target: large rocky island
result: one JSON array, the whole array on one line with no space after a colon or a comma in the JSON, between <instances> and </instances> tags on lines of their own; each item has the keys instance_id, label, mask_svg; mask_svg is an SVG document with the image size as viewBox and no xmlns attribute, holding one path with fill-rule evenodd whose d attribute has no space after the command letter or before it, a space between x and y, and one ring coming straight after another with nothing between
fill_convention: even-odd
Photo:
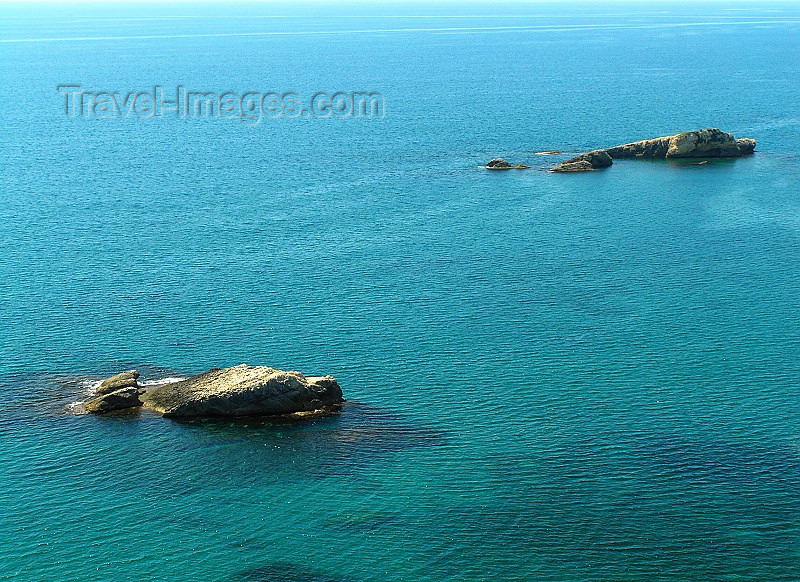
<instances>
[{"instance_id":1,"label":"large rocky island","mask_svg":"<svg viewBox=\"0 0 800 582\"><path fill-rule=\"evenodd\" d=\"M116 375L102 382L92 398L83 405L90 413L104 413L144 406L166 417L178 418L256 416L278 416L293 415L297 417L326 414L337 411L343 402L342 390L333 377L307 377L298 372L280 370L264 366L253 367L243 364L225 369L214 368L204 373L176 382L145 389L138 384L138 372L133 370Z\"/></svg>"},{"instance_id":2,"label":"large rocky island","mask_svg":"<svg viewBox=\"0 0 800 582\"><path fill-rule=\"evenodd\" d=\"M754 153L756 140L748 138L737 139L731 134L715 128L686 132L680 134L639 141L581 154L563 162L550 170L554 172L571 172L590 171L610 166L616 158L661 158L665 159L688 158L707 158L738 157Z\"/></svg>"}]
</instances>

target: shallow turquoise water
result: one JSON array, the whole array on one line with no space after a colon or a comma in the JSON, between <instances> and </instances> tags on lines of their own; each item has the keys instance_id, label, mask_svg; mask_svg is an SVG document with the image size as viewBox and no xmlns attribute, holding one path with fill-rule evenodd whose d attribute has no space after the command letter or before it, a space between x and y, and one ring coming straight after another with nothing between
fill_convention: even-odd
<instances>
[{"instance_id":1,"label":"shallow turquoise water","mask_svg":"<svg viewBox=\"0 0 800 582\"><path fill-rule=\"evenodd\" d=\"M82 13L3 7L0 38L2 55L0 167L0 468L0 579L38 580L792 580L800 578L800 293L800 41L799 6L683 6L670 12L628 4L489 8L402 6L370 11L355 7L295 18L283 8L84 8ZM103 418L72 415L69 407L95 378L135 366L148 381L244 362L336 375L350 401L341 416L297 426L254 422L179 424L150 416ZM386 98L385 119L279 119L248 127L232 120L91 120L66 118L57 84L123 91L182 85L209 91L380 91ZM756 156L701 166L621 160L605 172L556 176L542 171L563 157L535 155L547 149L573 152L710 125L760 140ZM525 172L486 172L476 167L497 155L536 166Z\"/></svg>"}]
</instances>

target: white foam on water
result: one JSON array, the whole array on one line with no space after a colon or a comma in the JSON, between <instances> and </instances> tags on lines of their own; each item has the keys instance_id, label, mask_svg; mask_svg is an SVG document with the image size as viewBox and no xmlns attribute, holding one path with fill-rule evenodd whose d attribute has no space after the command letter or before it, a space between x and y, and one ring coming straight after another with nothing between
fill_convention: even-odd
<instances>
[{"instance_id":1,"label":"white foam on water","mask_svg":"<svg viewBox=\"0 0 800 582\"><path fill-rule=\"evenodd\" d=\"M88 380L88 379L80 382L81 387L87 396L92 396L99 387L104 380Z\"/></svg>"},{"instance_id":2,"label":"white foam on water","mask_svg":"<svg viewBox=\"0 0 800 582\"><path fill-rule=\"evenodd\" d=\"M81 397L77 400L66 404L66 408L73 413L81 413L81 409L86 401L91 400L97 390L103 381L103 379L86 379L79 382ZM139 382L139 386L150 388L170 384L184 380L188 377L178 376L169 376L163 378L148 380Z\"/></svg>"},{"instance_id":3,"label":"white foam on water","mask_svg":"<svg viewBox=\"0 0 800 582\"><path fill-rule=\"evenodd\" d=\"M150 380L139 382L139 385L145 387L159 386L173 383L185 380L187 377L174 376L176 377L167 377L159 379Z\"/></svg>"},{"instance_id":4,"label":"white foam on water","mask_svg":"<svg viewBox=\"0 0 800 582\"><path fill-rule=\"evenodd\" d=\"M84 379L79 381L80 392L79 393L79 399L68 403L65 405L66 409L75 414L85 413L86 412L81 410L84 403L92 398L95 392L102 382L102 379Z\"/></svg>"}]
</instances>

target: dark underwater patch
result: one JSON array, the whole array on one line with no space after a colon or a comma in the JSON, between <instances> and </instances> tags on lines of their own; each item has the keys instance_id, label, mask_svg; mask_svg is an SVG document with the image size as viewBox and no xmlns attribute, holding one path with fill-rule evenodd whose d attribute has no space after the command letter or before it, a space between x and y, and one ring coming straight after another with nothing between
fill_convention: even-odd
<instances>
[{"instance_id":1,"label":"dark underwater patch","mask_svg":"<svg viewBox=\"0 0 800 582\"><path fill-rule=\"evenodd\" d=\"M244 570L238 573L232 578L236 582L353 582L348 578L336 577L294 564L286 562L272 562L254 569Z\"/></svg>"},{"instance_id":2,"label":"dark underwater patch","mask_svg":"<svg viewBox=\"0 0 800 582\"><path fill-rule=\"evenodd\" d=\"M446 445L445 431L415 425L392 412L360 402L346 401L340 413L327 417L308 420L289 420L278 418L245 417L241 418L172 421L209 441L237 441L243 444L254 443L302 452L326 452L316 460L330 459L344 462L358 454L382 456L411 448Z\"/></svg>"},{"instance_id":3,"label":"dark underwater patch","mask_svg":"<svg viewBox=\"0 0 800 582\"><path fill-rule=\"evenodd\" d=\"M214 467L213 471L205 473L206 486L227 487L235 483L237 489L250 486L279 483L286 485L312 482L321 478L346 478L362 487L371 487L370 467L401 452L422 447L446 446L448 436L442 431L415 424L391 412L362 403L347 401L340 414L330 417L294 422L265 418L218 419L182 422L150 417L146 411L132 424L139 423L138 430L148 433L147 461L169 467L171 475L194 475L199 467ZM175 477L150 483L150 494L158 497L173 495ZM85 422L105 422L107 432L115 435L114 425L121 424L119 418L99 419L92 417ZM135 435L137 427L131 425L130 429Z\"/></svg>"},{"instance_id":4,"label":"dark underwater patch","mask_svg":"<svg viewBox=\"0 0 800 582\"><path fill-rule=\"evenodd\" d=\"M713 483L726 483L743 488L764 487L783 489L800 492L800 448L784 443L745 442L725 439L704 440L668 435L654 435L654 436L634 442L633 452L643 463L651 465L657 470L691 479Z\"/></svg>"},{"instance_id":5,"label":"dark underwater patch","mask_svg":"<svg viewBox=\"0 0 800 582\"><path fill-rule=\"evenodd\" d=\"M686 435L658 433L618 434L577 438L532 452L529 457L500 459L481 474L481 481L470 486L492 494L454 496L450 503L436 503L402 516L392 527L394 536L413 536L433 557L428 565L444 579L482 579L515 580L550 579L548 574L569 567L575 579L617 579L623 572L631 579L676 579L715 579L722 571L743 579L756 579L758 571L772 570L780 579L799 579L800 567L795 556L800 498L800 451L795 444L763 441L709 440ZM486 561L473 559L473 555L492 556L490 572Z\"/></svg>"}]
</instances>

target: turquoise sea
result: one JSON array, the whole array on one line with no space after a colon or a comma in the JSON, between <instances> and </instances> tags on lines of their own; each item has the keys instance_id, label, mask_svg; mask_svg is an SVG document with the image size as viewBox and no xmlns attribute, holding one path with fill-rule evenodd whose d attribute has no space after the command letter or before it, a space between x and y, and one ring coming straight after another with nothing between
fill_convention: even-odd
<instances>
[{"instance_id":1,"label":"turquoise sea","mask_svg":"<svg viewBox=\"0 0 800 582\"><path fill-rule=\"evenodd\" d=\"M0 579L40 581L516 581L799 580L800 565L800 3L589 3L471 4L1 5L0 18ZM101 417L76 414L75 404L98 378L136 367L148 383L244 362L336 376L349 402L340 416L298 425L261 421L178 423L147 414ZM204 92L381 92L384 118L269 118L251 126L234 119L68 117L59 85L122 93L181 86ZM574 153L708 126L759 140L755 156L697 166L678 162L621 160L605 171L563 176L542 171ZM498 155L533 169L491 173L478 167Z\"/></svg>"}]
</instances>

